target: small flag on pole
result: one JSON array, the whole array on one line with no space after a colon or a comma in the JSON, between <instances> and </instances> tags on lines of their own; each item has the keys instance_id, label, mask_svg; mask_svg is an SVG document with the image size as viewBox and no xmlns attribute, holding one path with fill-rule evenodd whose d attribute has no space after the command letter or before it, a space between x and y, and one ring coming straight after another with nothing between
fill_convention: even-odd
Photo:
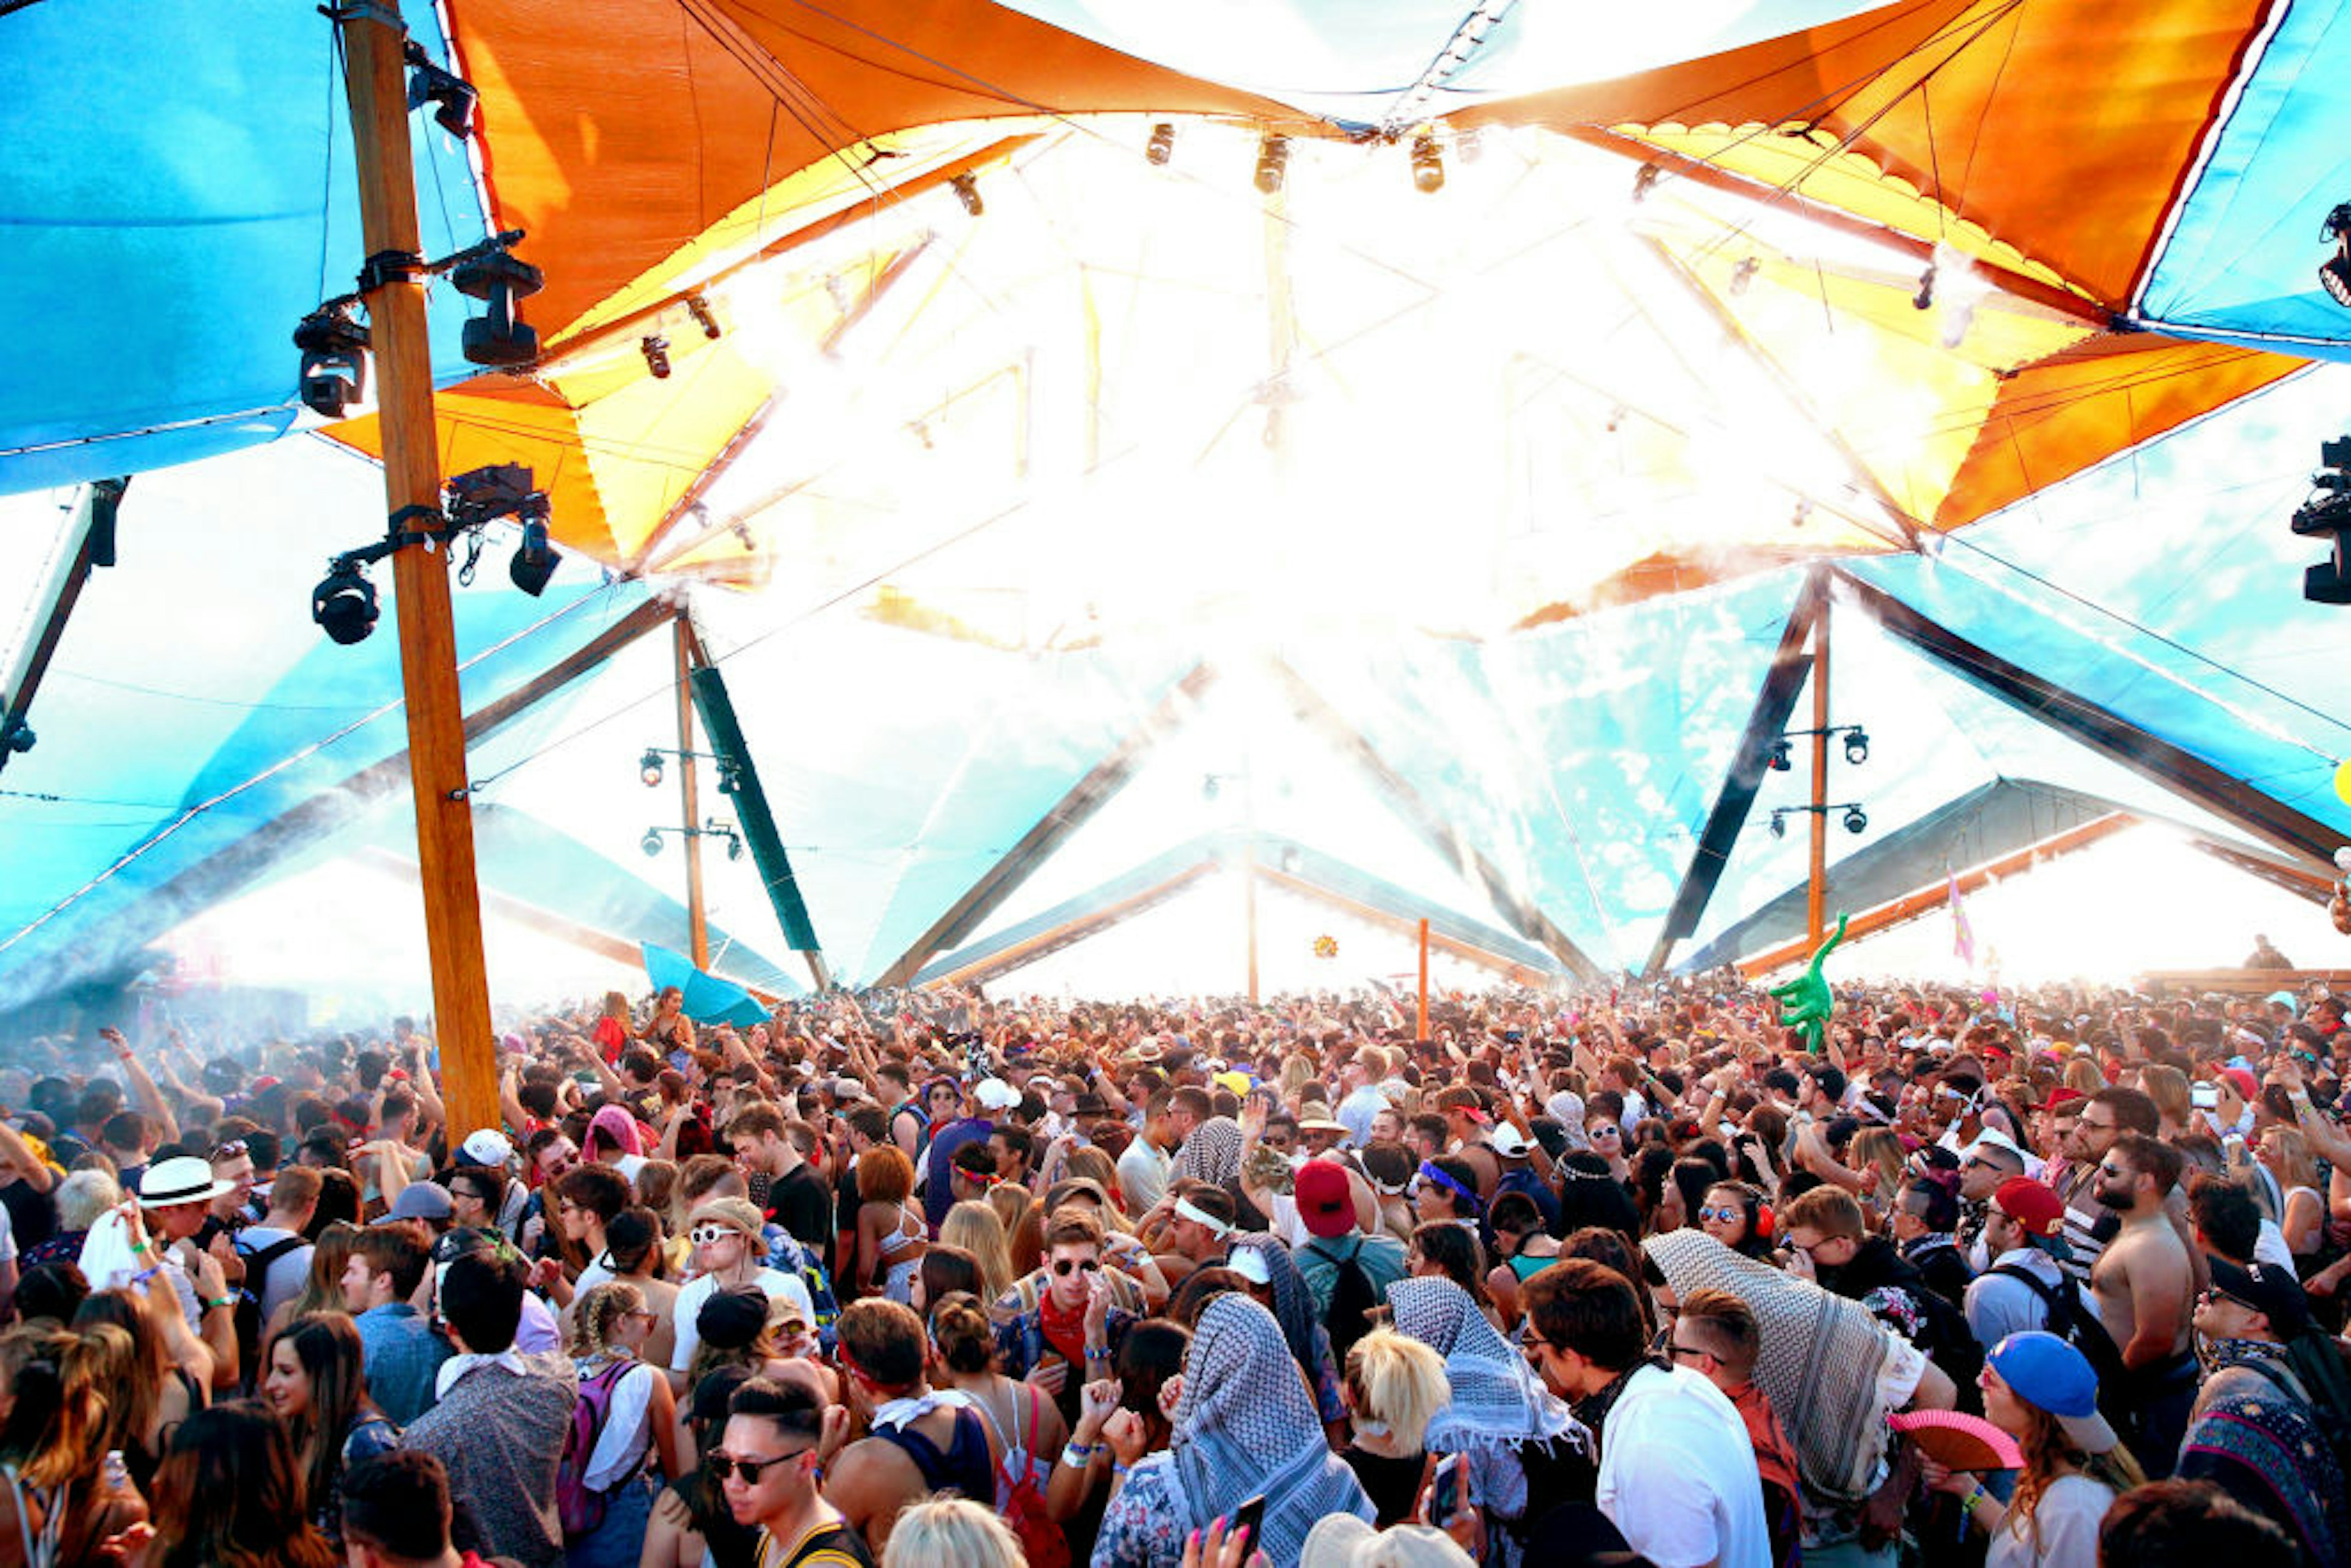
<instances>
[{"instance_id":1,"label":"small flag on pole","mask_svg":"<svg viewBox=\"0 0 2351 1568\"><path fill-rule=\"evenodd\" d=\"M1952 925L1955 955L1972 969L1976 962L1975 940L1963 902L1956 873L1950 873L1949 879L1948 904Z\"/></svg>"}]
</instances>

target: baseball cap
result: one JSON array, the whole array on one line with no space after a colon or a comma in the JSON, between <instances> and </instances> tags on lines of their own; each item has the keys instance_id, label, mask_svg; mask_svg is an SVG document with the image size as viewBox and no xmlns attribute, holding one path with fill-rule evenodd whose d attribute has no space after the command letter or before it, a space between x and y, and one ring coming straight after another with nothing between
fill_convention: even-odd
<instances>
[{"instance_id":1,"label":"baseball cap","mask_svg":"<svg viewBox=\"0 0 2351 1568\"><path fill-rule=\"evenodd\" d=\"M2289 1270L2258 1262L2241 1266L2217 1255L2208 1254L2211 1289L2263 1313L2270 1321L2273 1334L2282 1341L2293 1339L2309 1325L2307 1295L2296 1277Z\"/></svg>"},{"instance_id":2,"label":"baseball cap","mask_svg":"<svg viewBox=\"0 0 2351 1568\"><path fill-rule=\"evenodd\" d=\"M1252 1284L1270 1285L1272 1281L1270 1267L1261 1249L1248 1246L1236 1246L1230 1250L1225 1265Z\"/></svg>"},{"instance_id":3,"label":"baseball cap","mask_svg":"<svg viewBox=\"0 0 2351 1568\"><path fill-rule=\"evenodd\" d=\"M1511 1124L1502 1123L1497 1124L1489 1139L1490 1146L1497 1155L1506 1158L1524 1158L1531 1152L1532 1143Z\"/></svg>"},{"instance_id":4,"label":"baseball cap","mask_svg":"<svg viewBox=\"0 0 2351 1568\"><path fill-rule=\"evenodd\" d=\"M703 1341L721 1350L743 1349L754 1343L768 1319L768 1299L758 1285L747 1284L715 1291L699 1307L694 1322L697 1333Z\"/></svg>"},{"instance_id":5,"label":"baseball cap","mask_svg":"<svg viewBox=\"0 0 2351 1568\"><path fill-rule=\"evenodd\" d=\"M1299 1167L1293 1179L1293 1195L1301 1222L1311 1235L1328 1239L1345 1235L1355 1227L1355 1217L1346 1172L1336 1161L1311 1158Z\"/></svg>"},{"instance_id":6,"label":"baseball cap","mask_svg":"<svg viewBox=\"0 0 2351 1568\"><path fill-rule=\"evenodd\" d=\"M983 1108L997 1110L1009 1109L1019 1104L1020 1095L1009 1084L999 1079L991 1077L981 1082L975 1092L975 1097Z\"/></svg>"},{"instance_id":7,"label":"baseball cap","mask_svg":"<svg viewBox=\"0 0 2351 1568\"><path fill-rule=\"evenodd\" d=\"M2253 1074L2244 1068L2231 1067L2223 1070L2218 1076L2228 1081L2241 1099L2249 1103L2260 1098L2260 1085Z\"/></svg>"},{"instance_id":8,"label":"baseball cap","mask_svg":"<svg viewBox=\"0 0 2351 1568\"><path fill-rule=\"evenodd\" d=\"M1382 1531L1353 1513L1339 1512L1325 1516L1309 1532L1298 1560L1301 1568L1451 1568L1474 1563L1468 1553L1446 1533L1426 1525L1405 1523Z\"/></svg>"},{"instance_id":9,"label":"baseball cap","mask_svg":"<svg viewBox=\"0 0 2351 1568\"><path fill-rule=\"evenodd\" d=\"M2110 1452L2117 1444L2116 1432L2097 1409L2097 1375L2083 1354L2059 1336L2041 1330L2010 1333L1991 1352L1986 1364L2021 1398L2055 1418L2070 1438L2091 1455Z\"/></svg>"},{"instance_id":10,"label":"baseball cap","mask_svg":"<svg viewBox=\"0 0 2351 1568\"><path fill-rule=\"evenodd\" d=\"M2081 1091L2066 1085L2061 1085L2051 1090L2043 1103L2042 1109L2053 1112L2060 1108L2087 1099Z\"/></svg>"},{"instance_id":11,"label":"baseball cap","mask_svg":"<svg viewBox=\"0 0 2351 1568\"><path fill-rule=\"evenodd\" d=\"M381 1225L402 1220L446 1221L452 1217L452 1201L448 1190L434 1182L411 1183L401 1190L385 1214L372 1223Z\"/></svg>"},{"instance_id":12,"label":"baseball cap","mask_svg":"<svg viewBox=\"0 0 2351 1568\"><path fill-rule=\"evenodd\" d=\"M2055 1257L2070 1259L2074 1253L2063 1236L2064 1207L2054 1192L2046 1186L2025 1176L2014 1176L2002 1182L1991 1197L1992 1205L2021 1226L2032 1242Z\"/></svg>"},{"instance_id":13,"label":"baseball cap","mask_svg":"<svg viewBox=\"0 0 2351 1568\"><path fill-rule=\"evenodd\" d=\"M455 1161L456 1165L481 1167L504 1167L512 1159L514 1151L510 1141L499 1132L482 1128L468 1135L459 1146Z\"/></svg>"}]
</instances>

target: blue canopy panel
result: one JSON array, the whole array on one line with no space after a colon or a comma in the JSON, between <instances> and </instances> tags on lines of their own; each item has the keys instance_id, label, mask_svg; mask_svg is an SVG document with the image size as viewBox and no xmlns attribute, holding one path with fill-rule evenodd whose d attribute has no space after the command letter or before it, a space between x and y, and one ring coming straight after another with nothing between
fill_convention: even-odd
<instances>
[{"instance_id":1,"label":"blue canopy panel","mask_svg":"<svg viewBox=\"0 0 2351 1568\"><path fill-rule=\"evenodd\" d=\"M1458 831L1461 850L1481 852L1595 963L1608 968L1638 965L1670 905L1779 640L1801 578L1784 571L1587 615L1489 643L1421 641L1352 650L1334 657L1304 647L1291 653L1301 674Z\"/></svg>"},{"instance_id":2,"label":"blue canopy panel","mask_svg":"<svg viewBox=\"0 0 2351 1568\"><path fill-rule=\"evenodd\" d=\"M2322 225L2334 205L2351 200L2351 140L2345 136L2342 85L2351 68L2351 28L2338 5L2290 5L2273 7L2273 26L2210 152L2174 215L2172 227L2142 288L2137 310L2145 319L2182 335L2266 346L2327 359L2351 360L2351 311L2334 302L2318 283L2317 267L2334 249L2321 239Z\"/></svg>"},{"instance_id":3,"label":"blue canopy panel","mask_svg":"<svg viewBox=\"0 0 2351 1568\"><path fill-rule=\"evenodd\" d=\"M376 571L383 615L377 635L351 648L330 644L311 623L307 605L326 553L381 530L381 476L374 466L320 442L285 444L141 476L121 506L119 567L94 574L68 625L34 713L38 745L10 762L0 810L0 1006L57 984L66 971L98 968L272 868L280 854L308 850L324 829L362 814L366 800L334 801L332 790L406 747L391 572ZM643 591L567 564L537 601L513 591L493 554L478 584L455 593L463 694L469 711L513 690L643 601ZM201 885L173 881L222 851L270 850L224 881L217 862ZM287 812L308 806L306 833L252 839Z\"/></svg>"},{"instance_id":4,"label":"blue canopy panel","mask_svg":"<svg viewBox=\"0 0 2351 1568\"><path fill-rule=\"evenodd\" d=\"M1470 0L1390 0L1373 7L1350 0L1227 0L1176 5L1139 5L1110 0L1002 0L1010 8L1139 58L1273 99L1346 127L1376 126L1400 111L1401 100L1442 54L1476 7ZM1723 52L1861 13L1880 0L1727 0L1661 26L1633 13L1534 3L1511 4L1413 121L1429 119L1484 99L1595 81Z\"/></svg>"},{"instance_id":5,"label":"blue canopy panel","mask_svg":"<svg viewBox=\"0 0 2351 1568\"><path fill-rule=\"evenodd\" d=\"M0 14L0 57L9 63L9 90L0 97L0 333L12 371L0 378L0 495L174 465L282 435L299 415L293 328L324 298L350 290L364 256L349 118L333 26L308 4L242 7L232 19L206 0L160 0L130 7L103 0L46 0ZM423 247L435 257L478 242L488 229L466 150L422 114L412 117ZM445 384L471 372L458 349L468 302L437 281L430 290L434 371ZM409 0L402 11L415 38L445 65L447 46L429 0Z\"/></svg>"}]
</instances>

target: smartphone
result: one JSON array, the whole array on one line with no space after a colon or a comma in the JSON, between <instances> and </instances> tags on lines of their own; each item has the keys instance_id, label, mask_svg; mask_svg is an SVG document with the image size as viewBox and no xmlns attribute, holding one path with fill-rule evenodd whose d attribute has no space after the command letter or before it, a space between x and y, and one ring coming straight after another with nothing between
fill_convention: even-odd
<instances>
[{"instance_id":1,"label":"smartphone","mask_svg":"<svg viewBox=\"0 0 2351 1568\"><path fill-rule=\"evenodd\" d=\"M2191 1087L2191 1107L2198 1110L2217 1110L2218 1101L2217 1086L2208 1083L2197 1083Z\"/></svg>"},{"instance_id":2,"label":"smartphone","mask_svg":"<svg viewBox=\"0 0 2351 1568\"><path fill-rule=\"evenodd\" d=\"M1427 1523L1441 1530L1460 1510L1462 1455L1452 1455L1442 1459L1436 1468L1432 1479L1431 1506Z\"/></svg>"},{"instance_id":3,"label":"smartphone","mask_svg":"<svg viewBox=\"0 0 2351 1568\"><path fill-rule=\"evenodd\" d=\"M1226 1538L1228 1542L1245 1539L1247 1542L1246 1550L1254 1550L1259 1542L1262 1521L1267 1503L1267 1495L1260 1493L1244 1501L1234 1513L1231 1526Z\"/></svg>"}]
</instances>

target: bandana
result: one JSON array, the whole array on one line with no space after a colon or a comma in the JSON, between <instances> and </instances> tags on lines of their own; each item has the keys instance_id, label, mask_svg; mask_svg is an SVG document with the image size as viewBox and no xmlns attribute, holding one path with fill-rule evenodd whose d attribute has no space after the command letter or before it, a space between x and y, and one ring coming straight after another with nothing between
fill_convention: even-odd
<instances>
[{"instance_id":1,"label":"bandana","mask_svg":"<svg viewBox=\"0 0 2351 1568\"><path fill-rule=\"evenodd\" d=\"M959 1389L929 1390L923 1394L886 1401L874 1410L870 1425L876 1431L902 1428L940 1408L965 1408L972 1406L971 1397Z\"/></svg>"},{"instance_id":2,"label":"bandana","mask_svg":"<svg viewBox=\"0 0 2351 1568\"><path fill-rule=\"evenodd\" d=\"M1418 1175L1422 1179L1446 1188L1460 1202L1467 1205L1472 1214L1482 1213L1482 1204L1476 1192L1465 1186L1439 1168L1427 1162L1423 1162L1418 1168Z\"/></svg>"}]
</instances>

